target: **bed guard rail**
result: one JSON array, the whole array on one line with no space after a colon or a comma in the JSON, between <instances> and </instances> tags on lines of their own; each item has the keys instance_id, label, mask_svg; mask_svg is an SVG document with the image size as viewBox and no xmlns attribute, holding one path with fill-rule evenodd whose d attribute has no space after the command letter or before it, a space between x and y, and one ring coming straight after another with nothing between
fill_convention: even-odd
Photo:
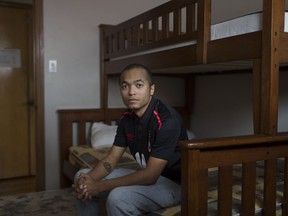
<instances>
[{"instance_id":1,"label":"bed guard rail","mask_svg":"<svg viewBox=\"0 0 288 216\"><path fill-rule=\"evenodd\" d=\"M196 40L197 32L197 19L199 24L200 11L198 1L198 0L172 0L148 11L121 23L115 26L106 26L102 31L105 42L104 57L106 59L116 58L120 56L133 54L134 53L171 45L182 42L188 42L186 41Z\"/></svg>"},{"instance_id":2,"label":"bed guard rail","mask_svg":"<svg viewBox=\"0 0 288 216\"><path fill-rule=\"evenodd\" d=\"M208 185L208 168L218 167L218 199L217 203L218 215L231 215L232 209L233 171L233 165L237 164L241 164L242 173L241 178L242 186L241 195L241 215L255 215L255 201L256 163L258 160L264 163L263 210L263 215L275 215L276 207L276 195L278 186L276 181L277 171L277 159L284 161L283 182L282 215L287 215L288 175L288 133L282 133L274 136L258 135L253 135L237 137L210 139L203 139L180 142L182 158L182 205L181 209L182 215L207 215Z\"/></svg>"}]
</instances>

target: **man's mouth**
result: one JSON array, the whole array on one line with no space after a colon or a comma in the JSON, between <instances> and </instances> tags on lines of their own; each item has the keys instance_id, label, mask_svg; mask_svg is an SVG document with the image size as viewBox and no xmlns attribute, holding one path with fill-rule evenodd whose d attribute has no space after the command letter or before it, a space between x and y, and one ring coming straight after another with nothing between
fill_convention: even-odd
<instances>
[{"instance_id":1,"label":"man's mouth","mask_svg":"<svg viewBox=\"0 0 288 216\"><path fill-rule=\"evenodd\" d=\"M134 102L139 101L136 99L129 99L128 101L133 103Z\"/></svg>"},{"instance_id":2,"label":"man's mouth","mask_svg":"<svg viewBox=\"0 0 288 216\"><path fill-rule=\"evenodd\" d=\"M128 100L129 104L133 104L139 101L138 100L138 99L130 99Z\"/></svg>"}]
</instances>

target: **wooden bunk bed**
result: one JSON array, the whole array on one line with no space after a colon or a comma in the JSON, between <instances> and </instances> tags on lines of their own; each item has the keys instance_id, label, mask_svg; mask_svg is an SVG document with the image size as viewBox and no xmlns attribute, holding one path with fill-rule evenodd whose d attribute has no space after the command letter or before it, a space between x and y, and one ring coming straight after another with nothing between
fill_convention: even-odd
<instances>
[{"instance_id":1,"label":"wooden bunk bed","mask_svg":"<svg viewBox=\"0 0 288 216\"><path fill-rule=\"evenodd\" d=\"M121 68L133 62L146 64L157 74L169 74L174 76L197 74L197 72L221 71L237 69L233 65L237 63L237 68L253 70L254 82L254 119L255 133L275 133L277 129L277 113L279 66L288 63L288 33L284 32L285 0L263 0L262 24L261 29L228 37L211 38L211 32L217 25L211 25L211 0L186 0L176 1L172 0L162 5L115 26L101 26L101 59L104 84L109 76L117 74ZM103 85L103 106L107 107L105 92L107 93L107 85ZM246 62L242 67L238 64Z\"/></svg>"},{"instance_id":2,"label":"wooden bunk bed","mask_svg":"<svg viewBox=\"0 0 288 216\"><path fill-rule=\"evenodd\" d=\"M211 169L217 169L217 188L216 215L231 215L235 204L235 168L241 167L240 182L241 188L238 214L244 215L255 215L256 183L259 179L256 171L260 162L263 165L262 203L259 214L268 215L287 215L288 193L288 133L277 133L278 111L279 67L288 63L288 33L284 31L285 5L284 0L263 0L262 25L258 30L226 37L212 38L211 33L215 26L211 25L211 0L172 0L164 4L115 26L107 25L100 25L101 37L101 108L89 110L59 110L61 160L63 167L61 174L65 173L72 178L74 174L71 170L71 164L66 162L73 135L72 125L77 121L79 134L76 145L87 144L87 122L102 121L108 123L120 117L123 109L113 109L108 107L108 81L110 76L116 76L124 66L134 62L141 63L149 66L155 74L163 76L172 76L184 78L186 87L185 105L177 108L189 125L189 117L193 102L192 94L194 77L199 73L239 70L239 63L245 63L240 69L250 70L253 74L253 113L254 135L212 139L195 139L179 143L182 151L182 194L181 215L210 215L211 206L209 202ZM62 174L61 185L66 186L68 181L66 177ZM281 176L281 183L278 182L279 172ZM278 168L279 161L284 167ZM280 201L276 198L280 194ZM238 67L234 67L236 62Z\"/></svg>"},{"instance_id":3,"label":"wooden bunk bed","mask_svg":"<svg viewBox=\"0 0 288 216\"><path fill-rule=\"evenodd\" d=\"M288 170L288 133L281 133L271 136L260 134L237 137L210 139L194 139L180 143L182 150L182 190L183 198L181 206L178 206L153 212L151 215L179 215L181 210L181 215L276 215L287 215L287 196L288 188L287 184ZM83 159L88 165L83 167L92 167L103 154L97 155L91 153L91 149L98 154L97 150L91 148L89 138L90 125L94 122L100 122L111 123L112 119L117 119L123 110L121 109L110 109L107 114L109 114L110 118L105 119L104 114L104 109L67 109L58 111L59 116L61 175L61 187L70 187L76 172L83 165L71 160L71 154L76 152L77 158ZM126 167L134 167L133 161L128 161L126 156L124 160Z\"/></svg>"}]
</instances>

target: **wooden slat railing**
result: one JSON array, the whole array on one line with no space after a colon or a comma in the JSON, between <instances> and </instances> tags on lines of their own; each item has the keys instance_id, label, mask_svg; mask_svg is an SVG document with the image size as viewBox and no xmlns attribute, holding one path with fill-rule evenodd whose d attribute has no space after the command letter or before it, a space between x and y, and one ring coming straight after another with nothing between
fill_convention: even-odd
<instances>
[{"instance_id":1,"label":"wooden slat railing","mask_svg":"<svg viewBox=\"0 0 288 216\"><path fill-rule=\"evenodd\" d=\"M233 170L232 166L227 166L223 167L219 167L218 184L218 209L219 215L227 215L231 214L232 210L232 188L233 184L232 180L233 176Z\"/></svg>"},{"instance_id":2,"label":"wooden slat railing","mask_svg":"<svg viewBox=\"0 0 288 216\"><path fill-rule=\"evenodd\" d=\"M197 10L197 0L182 0L180 1L172 0L133 18L117 25L106 29L104 38L106 42L105 47L104 59L108 59L143 51L150 49L157 48L191 40L196 40L196 30L197 26L196 22ZM182 25L186 25L185 32L182 31Z\"/></svg>"},{"instance_id":3,"label":"wooden slat railing","mask_svg":"<svg viewBox=\"0 0 288 216\"><path fill-rule=\"evenodd\" d=\"M264 197L262 213L267 216L276 215L276 193L277 187L276 183L277 167L277 159L281 158L285 158L284 179L282 216L287 212L287 177L288 137L288 133L282 133L274 136L256 135L237 137L185 141L180 143L182 158L182 207L181 211L182 215L207 215L207 199L208 187L203 185L208 183L204 173L208 173L209 168L218 168L218 215L231 215L233 206L232 197L233 187L232 180L233 174L232 169L233 165L242 164L242 184L241 215L255 215L255 205L256 161L265 161L264 171L265 170L263 191Z\"/></svg>"},{"instance_id":4,"label":"wooden slat railing","mask_svg":"<svg viewBox=\"0 0 288 216\"><path fill-rule=\"evenodd\" d=\"M256 184L255 186L256 178L256 162L251 162L247 163L243 163L243 174L242 181L243 179L242 186L242 199L245 200L255 200L255 196ZM255 209L254 211L255 206L254 202L244 202L242 206L242 211L246 213L247 216L255 216Z\"/></svg>"}]
</instances>

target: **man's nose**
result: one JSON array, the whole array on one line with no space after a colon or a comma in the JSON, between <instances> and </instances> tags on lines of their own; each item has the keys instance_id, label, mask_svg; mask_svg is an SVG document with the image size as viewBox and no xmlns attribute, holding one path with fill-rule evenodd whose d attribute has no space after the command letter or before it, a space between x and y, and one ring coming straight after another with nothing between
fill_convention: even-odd
<instances>
[{"instance_id":1,"label":"man's nose","mask_svg":"<svg viewBox=\"0 0 288 216\"><path fill-rule=\"evenodd\" d=\"M129 93L130 95L134 95L135 93L135 87L131 86L129 89Z\"/></svg>"}]
</instances>

